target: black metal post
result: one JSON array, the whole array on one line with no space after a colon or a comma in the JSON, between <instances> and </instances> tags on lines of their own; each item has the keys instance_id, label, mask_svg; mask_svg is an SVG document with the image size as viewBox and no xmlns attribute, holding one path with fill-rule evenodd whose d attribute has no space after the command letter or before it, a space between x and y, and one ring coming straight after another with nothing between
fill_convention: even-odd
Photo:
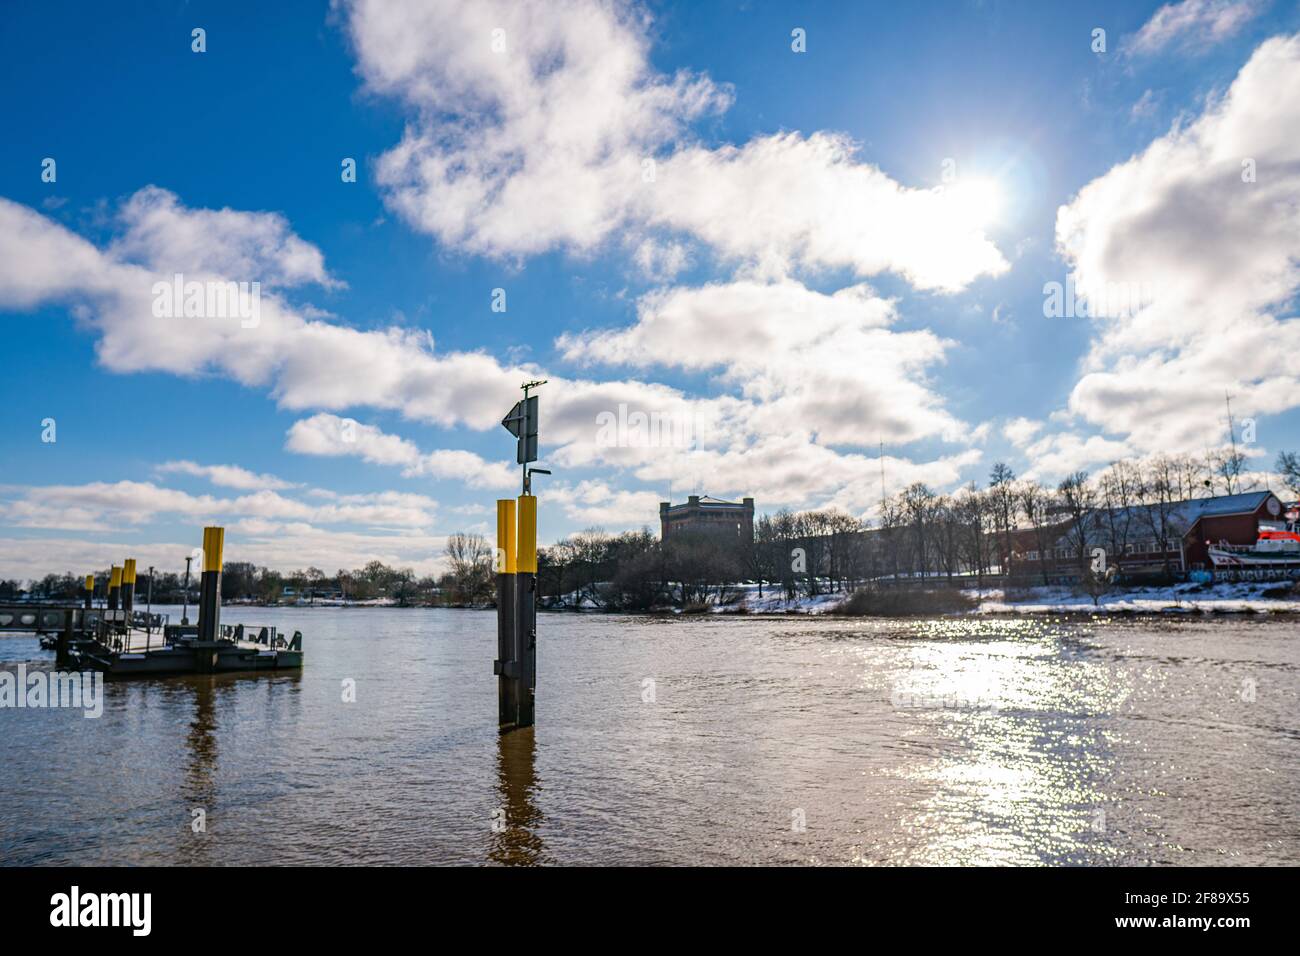
<instances>
[{"instance_id":1,"label":"black metal post","mask_svg":"<svg viewBox=\"0 0 1300 956\"><path fill-rule=\"evenodd\" d=\"M111 566L106 599L107 610L112 611L116 611L119 606L119 590L121 585L122 569L118 566Z\"/></svg>"},{"instance_id":2,"label":"black metal post","mask_svg":"<svg viewBox=\"0 0 1300 956\"><path fill-rule=\"evenodd\" d=\"M186 568L183 591L183 609L181 623L183 625L189 625L187 614L188 608L188 589L190 581L190 575L192 560L192 556L186 556Z\"/></svg>"},{"instance_id":3,"label":"black metal post","mask_svg":"<svg viewBox=\"0 0 1300 956\"><path fill-rule=\"evenodd\" d=\"M521 495L518 500L518 543L515 616L515 656L518 668L518 706L516 727L530 727L535 723L536 647L536 597L537 575L536 514L537 499L531 495Z\"/></svg>"},{"instance_id":4,"label":"black metal post","mask_svg":"<svg viewBox=\"0 0 1300 956\"><path fill-rule=\"evenodd\" d=\"M201 672L210 672L215 668L216 656L215 644L220 633L219 622L221 597L220 593L224 529L217 527L207 527L204 531L204 554L199 607L198 642L205 647L195 648L197 669Z\"/></svg>"},{"instance_id":5,"label":"black metal post","mask_svg":"<svg viewBox=\"0 0 1300 956\"><path fill-rule=\"evenodd\" d=\"M124 563L122 570L121 601L122 607L125 612L128 628L130 625L132 613L136 580L136 561L132 558L127 558Z\"/></svg>"},{"instance_id":6,"label":"black metal post","mask_svg":"<svg viewBox=\"0 0 1300 956\"><path fill-rule=\"evenodd\" d=\"M495 561L497 576L498 652L494 668L498 678L499 727L506 730L516 725L518 717L518 665L515 649L515 593L516 589L515 530L515 500L499 499L497 503L497 535Z\"/></svg>"}]
</instances>

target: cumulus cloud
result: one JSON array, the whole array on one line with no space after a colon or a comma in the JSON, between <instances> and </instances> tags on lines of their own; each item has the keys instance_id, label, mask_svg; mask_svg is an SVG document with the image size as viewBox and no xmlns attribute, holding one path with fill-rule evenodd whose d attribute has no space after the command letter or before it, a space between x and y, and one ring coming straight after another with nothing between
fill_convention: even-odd
<instances>
[{"instance_id":1,"label":"cumulus cloud","mask_svg":"<svg viewBox=\"0 0 1300 956\"><path fill-rule=\"evenodd\" d=\"M337 531L303 523L243 522L227 527L225 555L226 561L247 561L286 572L316 566L332 574L336 568L359 568L374 560L393 567L410 568L420 575L437 574L446 569L443 555L447 536L416 532L375 533ZM153 566L162 571L184 571L184 558L202 541L198 528L192 538L128 536L96 529L94 534L40 538L0 537L0 556L7 575L22 579L38 579L47 574L83 573L121 562L126 556L134 556L141 567Z\"/></svg>"},{"instance_id":2,"label":"cumulus cloud","mask_svg":"<svg viewBox=\"0 0 1300 956\"><path fill-rule=\"evenodd\" d=\"M411 441L385 432L377 427L326 413L320 414L295 422L288 431L285 447L291 451L315 456L358 457L370 463L401 467L403 475L409 477L421 476L457 479L474 488L511 488L518 482L519 474L505 462L489 462L477 454L464 450L441 449L424 453Z\"/></svg>"},{"instance_id":3,"label":"cumulus cloud","mask_svg":"<svg viewBox=\"0 0 1300 956\"><path fill-rule=\"evenodd\" d=\"M306 501L265 489L232 498L197 495L147 482L124 480L67 485L16 486L0 489L0 524L16 527L70 530L92 529L107 526L142 526L161 518L181 518L198 525L242 518L303 522L330 525L360 525L375 528L425 528L433 523L438 503L427 496L390 491L347 495L325 494L322 501Z\"/></svg>"},{"instance_id":4,"label":"cumulus cloud","mask_svg":"<svg viewBox=\"0 0 1300 956\"><path fill-rule=\"evenodd\" d=\"M1006 423L1003 429L1004 436L1014 445L1019 448L1027 446L1042 429L1044 423L1023 417L1018 417Z\"/></svg>"},{"instance_id":5,"label":"cumulus cloud","mask_svg":"<svg viewBox=\"0 0 1300 956\"><path fill-rule=\"evenodd\" d=\"M1223 399L1229 391L1238 415L1276 414L1300 405L1300 376L1292 357L1300 352L1300 323L1291 312L1300 277L1300 96L1300 36L1272 38L1257 49L1223 96L1211 102L1194 122L1173 128L1137 155L1088 184L1057 213L1057 249L1075 270L1080 288L1142 290L1143 307L1131 312L1094 312L1097 334L1067 406L1071 416L1121 438L1137 452L1217 446L1223 431Z\"/></svg>"},{"instance_id":6,"label":"cumulus cloud","mask_svg":"<svg viewBox=\"0 0 1300 956\"><path fill-rule=\"evenodd\" d=\"M268 389L284 407L328 410L293 427L289 449L317 455L353 455L420 475L461 479L474 487L507 487L508 466L455 450L422 452L411 441L356 423L354 446L340 441L338 411L351 406L395 410L407 418L444 426L495 430L523 378L549 377L544 408L545 459L563 468L610 467L661 487L674 482L708 481L720 494L754 491L750 470L776 472L754 455L759 448L781 456L784 467L757 486L782 503L802 506L831 493L826 462L841 458L826 445L898 444L926 437L960 439L969 429L946 412L925 378L951 344L925 331L895 331L896 305L861 285L824 295L791 280L765 282L754 279L653 292L640 303L634 325L566 337L559 344L564 357L580 365L662 367L715 372L723 393L701 396L640 378L573 379L532 366L510 367L483 353L437 352L429 335L400 329L359 331L319 316L310 318L276 293L263 294L260 325L250 329L233 320L155 317L149 303L154 282L202 257L190 250L167 260L163 223L175 225L183 239L192 233L187 207L151 188L137 201L119 239L103 250L25 207L0 199L0 304L11 308L66 301L98 335L102 363L116 371L164 370L183 375L211 372ZM609 419L634 419L638 414L687 425L684 443L635 440L607 424ZM187 463L174 469L227 483L276 490L277 479ZM142 248L129 223L153 222L148 265L122 260L123 250ZM245 234L259 244L267 230L229 228L222 241L237 244ZM254 261L256 250L226 249L228 262ZM162 203L167 214L155 220L138 210L141 203ZM299 248L276 228L281 248ZM225 218L266 214L223 211ZM277 275L293 271L271 264Z\"/></svg>"},{"instance_id":7,"label":"cumulus cloud","mask_svg":"<svg viewBox=\"0 0 1300 956\"><path fill-rule=\"evenodd\" d=\"M164 257L171 246L160 234L151 240L160 258L146 266L119 258L121 250L137 245L127 224L123 238L102 250L55 222L19 204L0 198L0 308L24 309L50 303L67 303L98 336L97 352L103 365L116 372L161 371L179 375L220 374L246 385L266 387L284 408L335 411L358 406L398 411L405 418L449 427L496 428L502 415L517 398L519 381L543 376L551 381L546 417L549 440L559 444L594 441L597 414L625 403L667 409L690 406L691 400L674 388L632 380L595 381L567 380L528 365L509 366L482 352L438 352L427 332L405 329L358 330L320 316L311 317L276 293L262 293L259 324L245 328L238 319L157 316L152 309L154 284L190 267L193 256L182 241L175 261ZM183 238L191 232L187 213L203 218L205 210L189 210L168 198L164 222L176 225ZM223 254L229 261L256 260L256 250L226 250ZM261 229L229 229L220 241L237 242L240 234L261 235ZM145 189L150 201L161 202L161 190ZM226 212L255 219L266 214ZM268 262L273 275L284 269ZM210 274L216 282L231 276ZM185 276L203 277L191 269Z\"/></svg>"},{"instance_id":8,"label":"cumulus cloud","mask_svg":"<svg viewBox=\"0 0 1300 956\"><path fill-rule=\"evenodd\" d=\"M117 219L124 233L103 251L52 220L0 197L0 307L22 309L52 302L68 303L99 336L96 353L104 366L117 372L160 371L185 376L216 372L248 386L265 386L284 407L339 409L358 404L400 411L405 416L446 425L467 424L478 429L493 426L517 389L519 370L505 368L490 356L473 352L438 354L428 333L407 329L357 330L295 307L278 292L261 291L259 322L252 328L238 318L161 316L154 309L155 285L183 272L186 281L287 281L287 277L327 279L325 272L301 264L317 257L303 253L304 240L283 235L280 218L269 213L221 211L219 226L209 222L209 210L187 209L167 192L149 187L133 196ZM197 223L206 223L219 252L203 253L193 245ZM203 271L218 265L248 271L241 274ZM162 207L166 214L155 218L142 209ZM148 223L148 235L136 235L141 223Z\"/></svg>"},{"instance_id":9,"label":"cumulus cloud","mask_svg":"<svg viewBox=\"0 0 1300 956\"><path fill-rule=\"evenodd\" d=\"M389 206L411 225L455 249L513 258L559 248L585 254L616 233L660 230L701 240L722 256L780 275L795 267L846 267L863 276L890 269L921 288L954 291L981 275L1001 274L1009 266L964 204L942 190L905 188L876 167L858 160L856 146L843 136L819 131L762 136L744 144L710 148L692 141L691 122L729 107L730 90L709 77L684 71L663 75L649 63L649 20L642 7L629 2L476 0L358 0L343 3L360 73L371 91L398 98L410 112L403 140L381 157L378 174Z\"/></svg>"},{"instance_id":10,"label":"cumulus cloud","mask_svg":"<svg viewBox=\"0 0 1300 956\"><path fill-rule=\"evenodd\" d=\"M203 478L216 485L241 490L265 489L274 490L285 490L297 486L269 474L258 474L240 466L227 464L211 465L202 465L186 460L163 462L154 468L156 472L162 474L171 474L178 473Z\"/></svg>"},{"instance_id":11,"label":"cumulus cloud","mask_svg":"<svg viewBox=\"0 0 1300 956\"><path fill-rule=\"evenodd\" d=\"M654 492L620 489L600 480L587 480L575 483L559 482L548 486L546 490L547 501L558 504L567 518L580 528L599 527L609 532L644 526L657 525L660 496Z\"/></svg>"},{"instance_id":12,"label":"cumulus cloud","mask_svg":"<svg viewBox=\"0 0 1300 956\"><path fill-rule=\"evenodd\" d=\"M566 358L578 362L720 371L721 382L735 386L752 405L743 412L747 439L780 434L814 433L822 444L873 446L879 441L906 442L937 435L958 440L967 428L942 409L940 397L925 384L926 369L942 361L945 350L953 344L927 331L898 332L889 328L897 318L895 304L863 284L826 295L790 281L771 283L743 280L694 288L674 288L649 295L639 302L637 322L628 328L563 335L556 344Z\"/></svg>"},{"instance_id":13,"label":"cumulus cloud","mask_svg":"<svg viewBox=\"0 0 1300 956\"><path fill-rule=\"evenodd\" d=\"M343 285L327 273L321 251L293 233L287 220L276 212L251 213L229 209L192 209L182 206L175 194L152 185L136 192L122 206L117 215L124 234L109 248L110 257L124 262L138 262L151 271L175 270L190 273L222 276L240 281L258 281L267 286L294 286L310 283L330 287Z\"/></svg>"}]
</instances>

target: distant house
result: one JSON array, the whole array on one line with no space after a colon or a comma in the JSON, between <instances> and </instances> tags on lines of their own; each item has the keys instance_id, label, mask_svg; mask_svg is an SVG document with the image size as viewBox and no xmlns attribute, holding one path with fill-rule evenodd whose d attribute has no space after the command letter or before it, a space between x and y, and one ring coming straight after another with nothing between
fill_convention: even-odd
<instances>
[{"instance_id":1,"label":"distant house","mask_svg":"<svg viewBox=\"0 0 1300 956\"><path fill-rule=\"evenodd\" d=\"M1085 562L1091 561L1094 548L1104 549L1108 565L1116 567L1122 576L1133 578L1162 575L1167 569L1177 574L1209 568L1208 543L1255 544L1260 520L1274 520L1286 511L1283 502L1269 490L1231 495L1112 509L1094 509L1084 518L1082 547L1074 522L1054 516L1051 524L1039 529L1016 529L1010 533L1010 554L1006 553L1006 541L999 542L1004 564L1013 576L1059 583L1077 581L1082 574L1081 551Z\"/></svg>"},{"instance_id":2,"label":"distant house","mask_svg":"<svg viewBox=\"0 0 1300 956\"><path fill-rule=\"evenodd\" d=\"M1235 545L1254 544L1257 539L1260 521L1278 520L1287 511L1284 504L1273 492L1261 491L1209 499L1195 516L1185 536L1185 547L1189 569L1209 569L1208 545L1222 542Z\"/></svg>"},{"instance_id":3,"label":"distant house","mask_svg":"<svg viewBox=\"0 0 1300 956\"><path fill-rule=\"evenodd\" d=\"M749 543L753 541L754 499L747 497L738 503L705 496L689 496L686 504L672 505L668 502L660 502L661 540L667 541L671 535L685 533L706 533L733 536L742 542Z\"/></svg>"}]
</instances>

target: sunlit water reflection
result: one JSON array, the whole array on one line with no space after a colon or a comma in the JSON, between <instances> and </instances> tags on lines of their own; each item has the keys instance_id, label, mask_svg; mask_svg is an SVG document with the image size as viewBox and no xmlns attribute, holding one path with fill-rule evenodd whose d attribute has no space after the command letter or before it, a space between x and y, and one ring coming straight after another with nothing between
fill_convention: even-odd
<instances>
[{"instance_id":1,"label":"sunlit water reflection","mask_svg":"<svg viewBox=\"0 0 1300 956\"><path fill-rule=\"evenodd\" d=\"M0 710L0 861L7 863L372 863L1275 864L1300 862L1300 731L1294 620L1056 621L1043 618L885 621L742 617L674 619L544 614L540 623L538 728L501 736L495 730L495 615L469 611L227 608L222 618L302 628L309 658L302 675L165 679L109 685L102 719L67 710ZM33 637L0 637L0 664L52 667ZM357 702L343 703L343 679L356 680ZM195 809L203 810L207 832L194 832Z\"/></svg>"}]
</instances>

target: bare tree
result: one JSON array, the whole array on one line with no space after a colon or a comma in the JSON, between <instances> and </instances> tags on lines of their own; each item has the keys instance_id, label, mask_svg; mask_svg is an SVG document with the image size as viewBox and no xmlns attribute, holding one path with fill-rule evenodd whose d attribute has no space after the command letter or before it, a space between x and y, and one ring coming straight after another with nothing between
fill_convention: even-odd
<instances>
[{"instance_id":1,"label":"bare tree","mask_svg":"<svg viewBox=\"0 0 1300 956\"><path fill-rule=\"evenodd\" d=\"M464 603L482 603L490 600L493 580L493 551L485 537L476 533L458 532L449 536L446 546L446 553L450 566L450 576L455 600ZM391 575L393 583L405 592L407 583L397 575Z\"/></svg>"},{"instance_id":2,"label":"bare tree","mask_svg":"<svg viewBox=\"0 0 1300 956\"><path fill-rule=\"evenodd\" d=\"M1035 481L1028 481L1021 484L1019 490L1019 500L1021 511L1034 531L1035 541L1039 556L1039 565L1044 585L1049 584L1048 571L1048 555L1051 532L1049 528L1048 512L1051 504L1051 495Z\"/></svg>"},{"instance_id":3,"label":"bare tree","mask_svg":"<svg viewBox=\"0 0 1300 956\"><path fill-rule=\"evenodd\" d=\"M997 522L996 510L998 506L991 489L982 493L972 481L955 499L953 510L954 524L958 530L961 552L966 566L976 574L977 586L982 588L984 572L992 565L989 560L990 530Z\"/></svg>"},{"instance_id":4,"label":"bare tree","mask_svg":"<svg viewBox=\"0 0 1300 956\"><path fill-rule=\"evenodd\" d=\"M1002 462L996 462L990 473L988 493L988 505L992 515L995 531L1002 536L1002 546L1001 553L1009 556L1011 551L1011 534L1017 508L1017 489L1015 483L1015 474L1009 466ZM1006 574L1006 569L1002 568L1002 573Z\"/></svg>"},{"instance_id":5,"label":"bare tree","mask_svg":"<svg viewBox=\"0 0 1300 956\"><path fill-rule=\"evenodd\" d=\"M1173 573L1169 556L1171 541L1180 540L1185 530L1177 519L1179 505L1182 504L1180 475L1182 470L1178 461L1167 456L1160 455L1147 460L1143 471L1141 485L1146 504L1139 511L1145 529L1150 532L1161 553L1166 577Z\"/></svg>"},{"instance_id":6,"label":"bare tree","mask_svg":"<svg viewBox=\"0 0 1300 956\"><path fill-rule=\"evenodd\" d=\"M1058 486L1058 494L1069 520L1069 534L1072 539L1080 568L1086 568L1088 554L1094 535L1090 526L1093 519L1093 511L1096 505L1097 493L1086 471L1077 471L1066 477Z\"/></svg>"},{"instance_id":7,"label":"bare tree","mask_svg":"<svg viewBox=\"0 0 1300 956\"><path fill-rule=\"evenodd\" d=\"M930 525L933 514L936 494L923 483L918 482L911 485L902 492L902 501L905 514L911 530L911 563L913 571L919 572L922 577L926 576L928 555L930 548Z\"/></svg>"},{"instance_id":8,"label":"bare tree","mask_svg":"<svg viewBox=\"0 0 1300 956\"><path fill-rule=\"evenodd\" d=\"M1293 498L1300 498L1300 455L1294 452L1280 451L1274 467L1281 477L1283 483Z\"/></svg>"},{"instance_id":9,"label":"bare tree","mask_svg":"<svg viewBox=\"0 0 1300 956\"><path fill-rule=\"evenodd\" d=\"M1126 552L1135 514L1134 506L1139 502L1142 492L1141 474L1131 462L1121 460L1113 463L1098 479L1099 496L1104 509L1101 515L1101 531L1105 538L1108 552L1113 555L1121 555Z\"/></svg>"}]
</instances>

